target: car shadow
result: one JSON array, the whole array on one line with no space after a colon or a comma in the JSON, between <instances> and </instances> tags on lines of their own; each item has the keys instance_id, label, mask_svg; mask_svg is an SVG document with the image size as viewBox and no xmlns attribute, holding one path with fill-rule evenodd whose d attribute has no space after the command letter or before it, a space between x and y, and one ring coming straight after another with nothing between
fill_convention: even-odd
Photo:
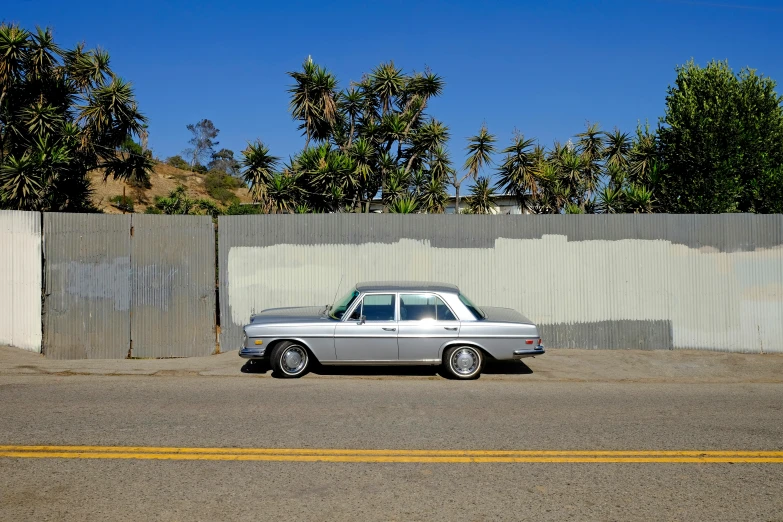
<instances>
[{"instance_id":1,"label":"car shadow","mask_svg":"<svg viewBox=\"0 0 783 522\"><path fill-rule=\"evenodd\" d=\"M396 365L382 366L337 366L314 364L309 373L326 376L423 376L427 377L436 376L446 377L440 366L400 366ZM531 368L521 361L505 361L487 360L482 373L489 375L524 375L533 373ZM241 368L242 373L265 374L272 370L267 360L249 360Z\"/></svg>"}]
</instances>

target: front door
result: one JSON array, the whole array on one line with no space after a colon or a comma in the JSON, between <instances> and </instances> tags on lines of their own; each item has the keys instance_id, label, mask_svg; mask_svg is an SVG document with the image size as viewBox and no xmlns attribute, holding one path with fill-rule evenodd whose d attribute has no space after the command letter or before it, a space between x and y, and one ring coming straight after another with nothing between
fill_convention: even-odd
<instances>
[{"instance_id":1,"label":"front door","mask_svg":"<svg viewBox=\"0 0 783 522\"><path fill-rule=\"evenodd\" d=\"M378 362L383 361L396 362L398 358L396 308L396 294L366 294L349 315L336 325L335 332L335 347L337 359L343 361L357 361Z\"/></svg>"},{"instance_id":2,"label":"front door","mask_svg":"<svg viewBox=\"0 0 783 522\"><path fill-rule=\"evenodd\" d=\"M400 294L400 315L398 341L400 361L432 361L438 359L440 347L449 340L458 338L460 323L446 304L437 295L420 293L418 294Z\"/></svg>"}]
</instances>

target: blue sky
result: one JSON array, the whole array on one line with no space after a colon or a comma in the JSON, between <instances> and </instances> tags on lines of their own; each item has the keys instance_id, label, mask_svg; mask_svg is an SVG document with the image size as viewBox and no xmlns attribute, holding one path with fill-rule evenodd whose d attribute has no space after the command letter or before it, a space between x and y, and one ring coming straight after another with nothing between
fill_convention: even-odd
<instances>
[{"instance_id":1,"label":"blue sky","mask_svg":"<svg viewBox=\"0 0 783 522\"><path fill-rule=\"evenodd\" d=\"M692 58L701 65L712 59L728 60L735 71L747 65L783 83L783 3L779 0L727 0L723 2L672 0L493 2L344 2L316 1L256 2L70 2L39 0L15 0L3 6L2 20L32 28L36 25L53 27L58 43L69 47L78 41L110 50L114 71L133 82L141 109L150 120L150 147L162 158L182 152L189 137L185 125L208 117L221 131L218 141L238 154L249 140L261 138L276 155L288 158L305 143L288 113L287 72L298 68L308 55L335 73L344 87L382 61L392 60L409 72L429 67L447 81L444 95L431 103L429 113L450 126L452 158L461 166L465 141L484 121L504 146L516 129L548 146L556 139L563 141L583 129L586 121L599 122L603 128L633 131L638 120L655 123L663 113L666 88L675 79L675 67Z\"/></svg>"}]
</instances>

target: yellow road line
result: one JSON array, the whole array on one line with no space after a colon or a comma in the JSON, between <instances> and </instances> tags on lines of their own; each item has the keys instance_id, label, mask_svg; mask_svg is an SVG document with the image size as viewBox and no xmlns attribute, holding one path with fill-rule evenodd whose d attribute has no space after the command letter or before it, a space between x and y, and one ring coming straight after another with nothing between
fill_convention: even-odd
<instances>
[{"instance_id":1,"label":"yellow road line","mask_svg":"<svg viewBox=\"0 0 783 522\"><path fill-rule=\"evenodd\" d=\"M783 463L783 451L675 450L523 450L516 451L502 450L397 450L282 448L211 448L114 446L0 445L0 458L54 458L101 459L199 460L316 462L371 462L430 463L525 463L543 462L556 463L728 463Z\"/></svg>"},{"instance_id":2,"label":"yellow road line","mask_svg":"<svg viewBox=\"0 0 783 522\"><path fill-rule=\"evenodd\" d=\"M460 456L615 456L642 456L649 457L682 456L700 457L704 456L783 457L783 451L749 450L461 450L369 449L350 449L328 448L324 449L306 448L274 448L176 447L116 446L61 445L0 445L0 451L38 451L119 452L167 453L204 453L302 455L383 455Z\"/></svg>"}]
</instances>

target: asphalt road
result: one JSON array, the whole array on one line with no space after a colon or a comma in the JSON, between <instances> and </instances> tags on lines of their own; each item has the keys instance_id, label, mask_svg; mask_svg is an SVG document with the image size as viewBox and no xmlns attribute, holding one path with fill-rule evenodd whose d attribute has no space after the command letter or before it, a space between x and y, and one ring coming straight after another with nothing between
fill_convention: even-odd
<instances>
[{"instance_id":1,"label":"asphalt road","mask_svg":"<svg viewBox=\"0 0 783 522\"><path fill-rule=\"evenodd\" d=\"M7 375L0 377L0 445L79 445L214 448L293 448L370 450L726 450L783 450L783 385L772 383L729 384L545 382L526 381L524 373L499 380L452 382L437 377L399 378L314 377L293 381L249 377ZM0 457L0 520L267 520L706 520L783 520L783 463L590 463L326 462L207 460L164 460Z\"/></svg>"}]
</instances>

